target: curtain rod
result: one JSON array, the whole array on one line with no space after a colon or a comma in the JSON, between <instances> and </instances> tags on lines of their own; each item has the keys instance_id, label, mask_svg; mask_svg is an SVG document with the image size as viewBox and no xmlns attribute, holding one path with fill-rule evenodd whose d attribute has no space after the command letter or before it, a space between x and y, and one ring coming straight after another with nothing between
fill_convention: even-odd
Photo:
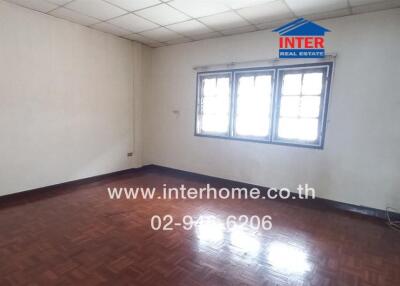
<instances>
[{"instance_id":1,"label":"curtain rod","mask_svg":"<svg viewBox=\"0 0 400 286\"><path fill-rule=\"evenodd\" d=\"M278 64L279 62L283 62L289 60L293 60L291 59L270 58L268 59L264 59L248 61L240 62L235 62L223 63L198 66L193 67L193 70L208 70L213 68L222 67L220 68L224 67L231 68L240 65L248 65L255 64L268 63L272 63L272 65ZM312 63L327 60L333 60L337 57L337 53L328 53L322 58L309 58L311 59L305 58L301 59L301 58L294 60L301 61L306 61L306 63L310 62L311 61Z\"/></svg>"}]
</instances>

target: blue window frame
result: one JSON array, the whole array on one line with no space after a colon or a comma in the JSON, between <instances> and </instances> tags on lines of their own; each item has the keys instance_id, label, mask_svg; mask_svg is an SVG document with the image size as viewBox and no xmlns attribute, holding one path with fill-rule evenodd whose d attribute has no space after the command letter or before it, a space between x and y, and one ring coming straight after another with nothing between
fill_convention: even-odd
<instances>
[{"instance_id":1,"label":"blue window frame","mask_svg":"<svg viewBox=\"0 0 400 286\"><path fill-rule=\"evenodd\" d=\"M332 61L321 63L258 68L225 70L197 73L197 90L195 128L195 135L200 136L267 143L315 148L322 149L324 145L328 102L331 83L333 65Z\"/></svg>"}]
</instances>

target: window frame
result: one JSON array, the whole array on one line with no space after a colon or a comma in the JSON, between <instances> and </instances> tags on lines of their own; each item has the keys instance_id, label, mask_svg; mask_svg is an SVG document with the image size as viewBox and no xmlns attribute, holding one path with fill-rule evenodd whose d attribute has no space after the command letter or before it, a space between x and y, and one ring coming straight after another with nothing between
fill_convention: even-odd
<instances>
[{"instance_id":1,"label":"window frame","mask_svg":"<svg viewBox=\"0 0 400 286\"><path fill-rule=\"evenodd\" d=\"M281 65L262 67L246 68L219 70L211 71L197 72L196 81L195 123L195 130L194 135L198 137L215 138L278 145L299 147L317 149L324 149L326 132L328 108L333 76L334 62L328 61L326 62L311 63L291 65ZM321 97L319 123L319 135L318 140L311 142L293 139L285 139L277 137L277 130L279 121L280 103L281 96L280 91L282 84L282 75L287 71L298 71L305 70L310 73L314 69L323 70L323 90L321 93ZM237 97L237 85L238 75L245 73L253 74L258 73L272 72L271 84L272 93L271 110L270 131L268 137L244 136L235 136L235 117ZM200 84L202 79L206 76L212 77L219 74L230 74L230 99L229 128L227 134L211 133L202 133L198 128L201 94L200 95L201 88Z\"/></svg>"}]
</instances>

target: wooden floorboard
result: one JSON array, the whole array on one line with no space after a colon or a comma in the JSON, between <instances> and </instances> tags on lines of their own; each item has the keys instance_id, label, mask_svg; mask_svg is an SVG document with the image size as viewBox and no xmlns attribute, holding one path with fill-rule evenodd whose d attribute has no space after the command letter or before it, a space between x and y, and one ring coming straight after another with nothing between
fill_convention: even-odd
<instances>
[{"instance_id":1,"label":"wooden floorboard","mask_svg":"<svg viewBox=\"0 0 400 286\"><path fill-rule=\"evenodd\" d=\"M106 188L119 186L136 187L140 186L161 188L164 183L173 186L185 185L195 187L205 186L206 180L152 169L129 173L85 184L55 187L49 190L33 192L0 201L0 285L221 285L338 285L343 286L400 285L400 234L389 228L380 220L329 209L314 208L298 204L281 201L225 200L110 200ZM268 215L272 217L273 227L269 231L245 229L229 231L206 223L188 231L178 227L171 231L153 231L150 226L150 218L154 215L172 214L177 221L185 215L197 216L213 216L223 221L229 215Z\"/></svg>"}]
</instances>

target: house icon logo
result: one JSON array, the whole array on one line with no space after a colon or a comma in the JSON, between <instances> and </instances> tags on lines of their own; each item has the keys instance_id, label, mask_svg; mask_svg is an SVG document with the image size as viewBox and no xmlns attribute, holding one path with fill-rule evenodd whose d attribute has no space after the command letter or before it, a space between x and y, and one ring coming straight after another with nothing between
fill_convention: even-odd
<instances>
[{"instance_id":1,"label":"house icon logo","mask_svg":"<svg viewBox=\"0 0 400 286\"><path fill-rule=\"evenodd\" d=\"M324 38L326 32L330 32L331 31L313 22L303 18L299 18L280 27L272 31L279 33L279 58L321 58L325 57Z\"/></svg>"}]
</instances>

